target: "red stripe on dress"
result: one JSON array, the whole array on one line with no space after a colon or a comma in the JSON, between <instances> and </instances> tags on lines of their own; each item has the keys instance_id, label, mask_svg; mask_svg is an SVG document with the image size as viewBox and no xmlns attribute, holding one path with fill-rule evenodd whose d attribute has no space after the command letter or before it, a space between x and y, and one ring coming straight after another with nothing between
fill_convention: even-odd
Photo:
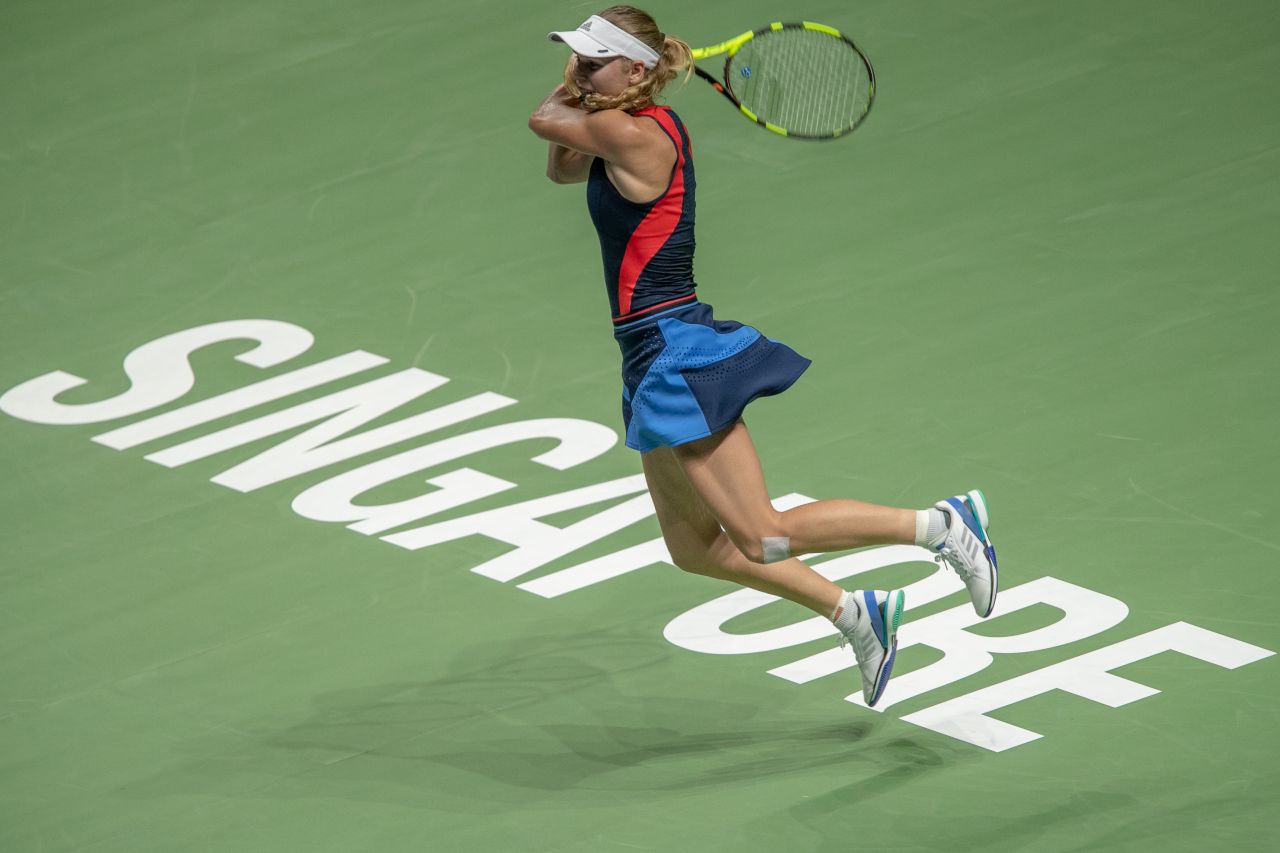
<instances>
[{"instance_id":1,"label":"red stripe on dress","mask_svg":"<svg viewBox=\"0 0 1280 853\"><path fill-rule=\"evenodd\" d=\"M618 309L621 316L629 313L637 281L644 269L670 237L680 221L685 191L683 168L685 162L682 141L674 122L665 110L657 109L652 113L642 110L640 114L654 118L676 145L677 157L670 187L645 217L630 238L620 267L618 285Z\"/></svg>"}]
</instances>

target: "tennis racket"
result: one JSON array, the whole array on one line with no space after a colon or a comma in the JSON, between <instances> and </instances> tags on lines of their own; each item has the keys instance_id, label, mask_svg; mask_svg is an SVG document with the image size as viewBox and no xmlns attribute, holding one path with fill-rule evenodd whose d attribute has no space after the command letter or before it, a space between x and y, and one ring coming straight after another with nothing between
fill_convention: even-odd
<instances>
[{"instance_id":1,"label":"tennis racket","mask_svg":"<svg viewBox=\"0 0 1280 853\"><path fill-rule=\"evenodd\" d=\"M860 125L870 111L875 95L875 74L869 59L849 38L830 26L808 22L792 23L773 23L716 45L692 50L695 61L726 54L722 81L696 66L693 70L735 105L744 116L766 129L786 137L806 139L833 139L846 135Z\"/></svg>"}]
</instances>

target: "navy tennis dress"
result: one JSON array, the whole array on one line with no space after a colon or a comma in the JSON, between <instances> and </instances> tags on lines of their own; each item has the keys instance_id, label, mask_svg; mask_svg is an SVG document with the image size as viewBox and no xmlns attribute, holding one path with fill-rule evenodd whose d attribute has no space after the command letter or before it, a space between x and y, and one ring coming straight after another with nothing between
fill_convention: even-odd
<instances>
[{"instance_id":1,"label":"navy tennis dress","mask_svg":"<svg viewBox=\"0 0 1280 853\"><path fill-rule=\"evenodd\" d=\"M624 198L610 181L601 158L593 160L587 187L588 208L599 236L615 334L622 353L623 409L627 446L642 452L665 446L677 446L711 435L736 423L749 401L783 392L801 375L811 362L786 346L739 322L714 320L711 306L697 301L692 269L694 249L695 180L689 136L682 122L668 106L652 106L632 113L655 121L676 146L677 158L670 185L658 199L641 205Z\"/></svg>"}]
</instances>

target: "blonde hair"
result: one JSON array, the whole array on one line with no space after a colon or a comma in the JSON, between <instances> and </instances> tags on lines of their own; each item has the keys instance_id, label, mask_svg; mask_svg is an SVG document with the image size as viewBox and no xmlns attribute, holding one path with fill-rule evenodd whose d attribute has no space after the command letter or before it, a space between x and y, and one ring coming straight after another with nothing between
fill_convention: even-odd
<instances>
[{"instance_id":1,"label":"blonde hair","mask_svg":"<svg viewBox=\"0 0 1280 853\"><path fill-rule=\"evenodd\" d=\"M686 82L692 74L693 62L690 47L682 40L662 33L651 15L635 7L627 5L614 5L597 14L626 31L657 52L660 58L655 67L648 69L642 79L616 96L608 96L593 92L584 95L577 85L573 72L575 57L571 55L565 70L565 88L589 111L616 109L633 112L652 105L663 88L683 70Z\"/></svg>"}]
</instances>

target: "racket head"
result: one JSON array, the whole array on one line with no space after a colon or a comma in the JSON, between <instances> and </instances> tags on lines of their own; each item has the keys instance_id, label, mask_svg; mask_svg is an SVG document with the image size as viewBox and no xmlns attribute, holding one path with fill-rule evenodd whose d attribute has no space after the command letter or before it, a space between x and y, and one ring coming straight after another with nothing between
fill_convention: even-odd
<instances>
[{"instance_id":1,"label":"racket head","mask_svg":"<svg viewBox=\"0 0 1280 853\"><path fill-rule=\"evenodd\" d=\"M865 120L875 100L875 74L870 60L852 40L834 28L813 22L775 23L752 32L749 38L738 37L728 50L723 71L723 86L745 115L775 133L799 139L833 139L849 134Z\"/></svg>"}]
</instances>

